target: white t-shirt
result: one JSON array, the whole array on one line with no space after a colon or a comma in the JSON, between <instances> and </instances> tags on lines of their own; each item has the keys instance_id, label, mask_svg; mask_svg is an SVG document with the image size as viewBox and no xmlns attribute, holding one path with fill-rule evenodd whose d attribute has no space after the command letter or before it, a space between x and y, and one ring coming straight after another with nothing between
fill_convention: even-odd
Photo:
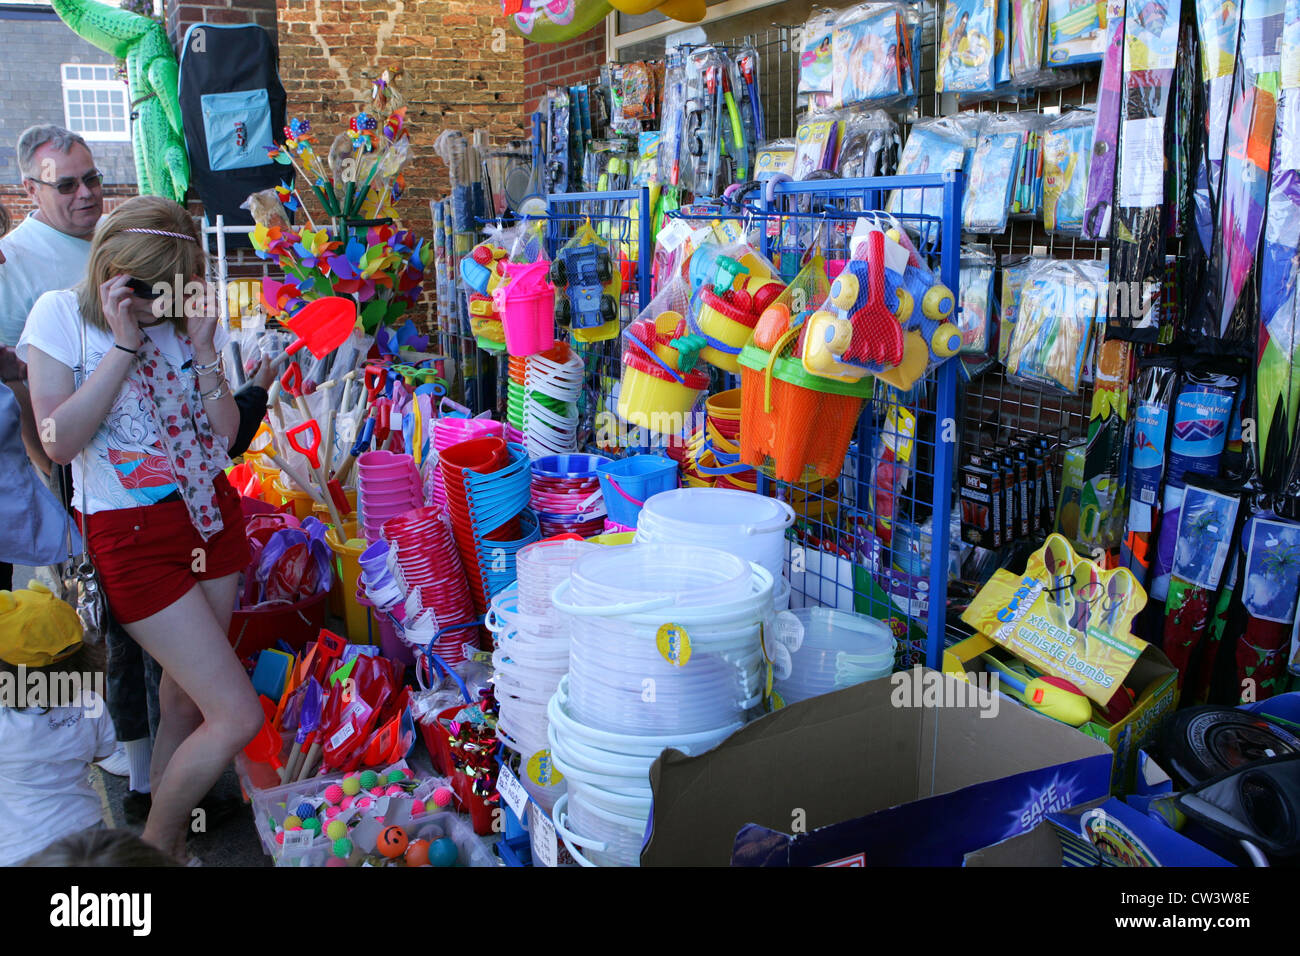
<instances>
[{"instance_id":1,"label":"white t-shirt","mask_svg":"<svg viewBox=\"0 0 1300 956\"><path fill-rule=\"evenodd\" d=\"M112 754L116 746L114 728L102 699L89 691L86 708L57 707L43 713L33 707L21 711L0 706L0 866L11 866L21 862L65 836L93 827L103 819L101 800L88 781L89 764Z\"/></svg>"},{"instance_id":2,"label":"white t-shirt","mask_svg":"<svg viewBox=\"0 0 1300 956\"><path fill-rule=\"evenodd\" d=\"M158 435L148 397L133 376L126 377L112 409L83 452L73 461L74 506L81 510L83 486L86 499L85 514L151 505L178 489ZM80 364L81 350L80 334L81 322L75 291L46 292L35 303L17 348L18 357L26 362L32 346L72 369ZM182 346L170 322L143 330L178 374L192 375L181 367L192 358L192 351ZM94 372L104 355L115 347L112 333L88 325L86 331L86 379ZM220 327L214 339L218 351L223 350L230 337ZM90 459L89 475L84 464Z\"/></svg>"},{"instance_id":3,"label":"white t-shirt","mask_svg":"<svg viewBox=\"0 0 1300 956\"><path fill-rule=\"evenodd\" d=\"M88 267L91 242L61 232L35 218L34 214L29 216L0 241L0 248L6 260L0 267L0 345L14 346L18 342L31 309L37 299L47 291L68 288L80 282Z\"/></svg>"}]
</instances>

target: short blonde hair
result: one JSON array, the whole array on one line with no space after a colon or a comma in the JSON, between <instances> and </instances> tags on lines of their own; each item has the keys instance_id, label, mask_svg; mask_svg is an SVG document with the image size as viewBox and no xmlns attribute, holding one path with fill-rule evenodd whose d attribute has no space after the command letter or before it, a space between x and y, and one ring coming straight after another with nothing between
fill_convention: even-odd
<instances>
[{"instance_id":1,"label":"short blonde hair","mask_svg":"<svg viewBox=\"0 0 1300 956\"><path fill-rule=\"evenodd\" d=\"M200 234L189 214L177 203L158 196L138 196L127 200L108 214L98 227L92 241L87 273L76 289L80 313L87 324L108 331L99 296L100 285L122 273L149 283L175 283L180 275L181 287L172 290L173 310L167 320L181 326L184 322L184 283L205 274L206 257ZM127 231L136 229L151 229L182 234L194 240Z\"/></svg>"}]
</instances>

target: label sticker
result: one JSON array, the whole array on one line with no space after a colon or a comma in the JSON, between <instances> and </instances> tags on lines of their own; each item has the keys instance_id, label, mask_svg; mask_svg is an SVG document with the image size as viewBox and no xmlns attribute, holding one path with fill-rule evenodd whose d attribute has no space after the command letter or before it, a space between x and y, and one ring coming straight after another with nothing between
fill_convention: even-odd
<instances>
[{"instance_id":1,"label":"label sticker","mask_svg":"<svg viewBox=\"0 0 1300 956\"><path fill-rule=\"evenodd\" d=\"M776 641L782 645L792 654L798 652L802 644L804 636L804 628L798 617L789 611L782 611L777 614L775 632Z\"/></svg>"},{"instance_id":2,"label":"label sticker","mask_svg":"<svg viewBox=\"0 0 1300 956\"><path fill-rule=\"evenodd\" d=\"M539 786L546 787L555 786L565 778L554 766L550 750L544 749L536 752L529 757L526 766L526 773L529 779Z\"/></svg>"},{"instance_id":3,"label":"label sticker","mask_svg":"<svg viewBox=\"0 0 1300 956\"><path fill-rule=\"evenodd\" d=\"M558 844L556 831L549 817L535 804L529 804L530 828L533 832L531 843L534 856L534 864L549 867L557 867L558 857Z\"/></svg>"},{"instance_id":4,"label":"label sticker","mask_svg":"<svg viewBox=\"0 0 1300 956\"><path fill-rule=\"evenodd\" d=\"M680 667L685 665L691 657L691 645L688 633L684 627L669 622L659 627L656 637L656 643L661 656L671 664Z\"/></svg>"},{"instance_id":5,"label":"label sticker","mask_svg":"<svg viewBox=\"0 0 1300 956\"><path fill-rule=\"evenodd\" d=\"M528 806L528 794L512 770L507 766L503 766L498 775L498 790L516 817L522 822L525 818L525 812Z\"/></svg>"}]
</instances>

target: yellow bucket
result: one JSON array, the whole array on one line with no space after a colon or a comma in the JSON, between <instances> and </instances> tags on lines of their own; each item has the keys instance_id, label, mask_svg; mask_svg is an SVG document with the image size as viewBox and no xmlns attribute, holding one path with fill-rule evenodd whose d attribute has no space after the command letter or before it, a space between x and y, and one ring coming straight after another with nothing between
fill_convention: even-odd
<instances>
[{"instance_id":1,"label":"yellow bucket","mask_svg":"<svg viewBox=\"0 0 1300 956\"><path fill-rule=\"evenodd\" d=\"M332 520L327 506L313 501L311 508L312 515L327 525L331 524ZM357 491L353 489L345 489L345 496L351 508L351 513L354 520L357 513ZM355 523L344 516L345 525Z\"/></svg>"},{"instance_id":2,"label":"yellow bucket","mask_svg":"<svg viewBox=\"0 0 1300 956\"><path fill-rule=\"evenodd\" d=\"M652 432L667 434L678 434L686 424L686 417L695 404L702 390L691 388L670 379L664 379L624 364L618 403L618 416L631 424L646 428Z\"/></svg>"},{"instance_id":3,"label":"yellow bucket","mask_svg":"<svg viewBox=\"0 0 1300 956\"><path fill-rule=\"evenodd\" d=\"M336 591L341 599L341 610L336 614L344 619L346 635L352 643L367 641L369 634L368 609L357 603L356 594L360 578L359 557L368 545L364 538L350 537L357 533L356 521L344 521L344 532L350 536L346 541L340 542L335 529L331 527L326 531L326 540L336 557L336 573L338 577L331 599Z\"/></svg>"},{"instance_id":4,"label":"yellow bucket","mask_svg":"<svg viewBox=\"0 0 1300 956\"><path fill-rule=\"evenodd\" d=\"M308 494L295 488L287 488L283 476L277 471L271 482L272 493L278 500L273 503L281 504L290 503L297 518L302 521L311 515L314 499Z\"/></svg>"}]
</instances>

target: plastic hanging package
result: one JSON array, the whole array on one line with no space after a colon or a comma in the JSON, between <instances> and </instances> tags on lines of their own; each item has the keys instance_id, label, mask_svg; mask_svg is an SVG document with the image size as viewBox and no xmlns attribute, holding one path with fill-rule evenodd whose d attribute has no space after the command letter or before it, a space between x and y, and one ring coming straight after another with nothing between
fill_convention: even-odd
<instances>
[{"instance_id":1,"label":"plastic hanging package","mask_svg":"<svg viewBox=\"0 0 1300 956\"><path fill-rule=\"evenodd\" d=\"M997 359L1005 365L1017 320L1021 292L1026 278L1035 264L1045 261L1045 257L1020 254L1003 258L1001 265L1002 277L999 300L999 324L997 338Z\"/></svg>"},{"instance_id":2,"label":"plastic hanging package","mask_svg":"<svg viewBox=\"0 0 1300 956\"><path fill-rule=\"evenodd\" d=\"M832 75L830 104L834 107L861 105L903 112L915 104L916 92L914 62L917 55L914 45L919 20L914 7L898 3L865 3L842 12L832 28Z\"/></svg>"},{"instance_id":3,"label":"plastic hanging package","mask_svg":"<svg viewBox=\"0 0 1300 956\"><path fill-rule=\"evenodd\" d=\"M803 181L816 171L834 169L837 161L842 129L842 120L839 112L813 111L799 124L796 134L796 150L794 179Z\"/></svg>"},{"instance_id":4,"label":"plastic hanging package","mask_svg":"<svg viewBox=\"0 0 1300 956\"><path fill-rule=\"evenodd\" d=\"M1128 446L1132 449L1127 486L1129 509L1124 546L1121 551L1121 563L1132 571L1140 585L1146 586L1151 558L1150 551L1159 513L1160 489L1164 479L1171 410L1177 383L1177 368L1169 359L1153 359L1144 364L1139 372L1133 396L1132 433Z\"/></svg>"},{"instance_id":5,"label":"plastic hanging package","mask_svg":"<svg viewBox=\"0 0 1300 956\"><path fill-rule=\"evenodd\" d=\"M900 140L898 126L890 116L882 110L873 110L868 112L851 114L844 120L841 146L838 152L837 167L841 177L847 179L888 175L896 165Z\"/></svg>"},{"instance_id":6,"label":"plastic hanging package","mask_svg":"<svg viewBox=\"0 0 1300 956\"><path fill-rule=\"evenodd\" d=\"M936 90L940 92L969 93L993 92L996 87L996 61L999 21L997 0L946 0L943 7L940 47L937 55Z\"/></svg>"},{"instance_id":7,"label":"plastic hanging package","mask_svg":"<svg viewBox=\"0 0 1300 956\"><path fill-rule=\"evenodd\" d=\"M1010 27L1009 69L1012 81L1018 88L1033 88L1051 72L1044 66L1045 37L1047 6L1042 0L1003 0L1010 10Z\"/></svg>"},{"instance_id":8,"label":"plastic hanging package","mask_svg":"<svg viewBox=\"0 0 1300 956\"><path fill-rule=\"evenodd\" d=\"M1091 240L1109 239L1114 202L1121 105L1124 91L1124 20L1125 0L1107 0L1107 40L1101 68L1100 87L1097 100L1093 140L1093 159L1089 166L1082 237Z\"/></svg>"},{"instance_id":9,"label":"plastic hanging package","mask_svg":"<svg viewBox=\"0 0 1300 956\"><path fill-rule=\"evenodd\" d=\"M1037 123L1036 114L992 113L987 115L981 126L978 141L970 160L970 178L963 206L963 228L970 232L1000 233L1005 230L1015 187L1028 139Z\"/></svg>"},{"instance_id":10,"label":"plastic hanging package","mask_svg":"<svg viewBox=\"0 0 1300 956\"><path fill-rule=\"evenodd\" d=\"M1009 214L1016 219L1041 219L1044 169L1043 160L1043 133L1052 118L1041 114L1031 113L1010 114L1027 127L1024 137L1026 142L1022 149L1013 187Z\"/></svg>"},{"instance_id":11,"label":"plastic hanging package","mask_svg":"<svg viewBox=\"0 0 1300 956\"><path fill-rule=\"evenodd\" d=\"M1053 67L1100 60L1103 56L1106 37L1106 4L1097 0L1046 0L1047 14L1047 60Z\"/></svg>"},{"instance_id":12,"label":"plastic hanging package","mask_svg":"<svg viewBox=\"0 0 1300 956\"><path fill-rule=\"evenodd\" d=\"M834 25L839 15L837 11L816 11L806 22L802 32L803 42L800 57L799 83L797 92L801 95L807 94L816 97L824 94L828 103L833 89L833 35Z\"/></svg>"},{"instance_id":13,"label":"plastic hanging package","mask_svg":"<svg viewBox=\"0 0 1300 956\"><path fill-rule=\"evenodd\" d=\"M898 175L938 174L957 169L967 170L970 158L977 145L982 116L975 113L960 113L955 116L921 120L913 124L899 160ZM888 210L895 215L916 215L939 216L942 211L942 194L938 189L921 190L895 190L890 197Z\"/></svg>"},{"instance_id":14,"label":"plastic hanging package","mask_svg":"<svg viewBox=\"0 0 1300 956\"><path fill-rule=\"evenodd\" d=\"M986 248L963 247L961 258L959 311L955 321L961 336L960 353L964 355L983 355L989 353L989 337L992 317L996 306L994 295L994 280L996 260Z\"/></svg>"},{"instance_id":15,"label":"plastic hanging package","mask_svg":"<svg viewBox=\"0 0 1300 956\"><path fill-rule=\"evenodd\" d=\"M1012 376L1055 387L1075 395L1079 388L1084 358L1090 346L1100 304L1104 301L1105 277L1102 263L1085 260L1045 260L1030 269L1021 292L1016 324L1008 351L1006 368Z\"/></svg>"},{"instance_id":16,"label":"plastic hanging package","mask_svg":"<svg viewBox=\"0 0 1300 956\"><path fill-rule=\"evenodd\" d=\"M1120 108L1119 159L1111 234L1113 280L1139 292L1129 297L1128 307L1109 317L1111 335L1134 341L1155 341L1161 324L1160 294L1165 265L1164 223L1166 119L1178 45L1180 3L1160 0L1132 0L1127 4L1125 17L1123 97Z\"/></svg>"},{"instance_id":17,"label":"plastic hanging package","mask_svg":"<svg viewBox=\"0 0 1300 956\"><path fill-rule=\"evenodd\" d=\"M659 150L657 180L667 186L676 187L680 185L685 146L686 94L686 74L684 61L679 55L669 55L665 72L663 99L663 117Z\"/></svg>"},{"instance_id":18,"label":"plastic hanging package","mask_svg":"<svg viewBox=\"0 0 1300 956\"><path fill-rule=\"evenodd\" d=\"M1047 231L1058 235L1079 236L1082 229L1095 122L1093 110L1079 109L1070 111L1049 125L1043 135L1043 224Z\"/></svg>"},{"instance_id":19,"label":"plastic hanging package","mask_svg":"<svg viewBox=\"0 0 1300 956\"><path fill-rule=\"evenodd\" d=\"M756 161L756 177L759 182L764 182L776 175L784 175L795 178L797 146L795 140L781 139L765 143L758 151Z\"/></svg>"}]
</instances>

